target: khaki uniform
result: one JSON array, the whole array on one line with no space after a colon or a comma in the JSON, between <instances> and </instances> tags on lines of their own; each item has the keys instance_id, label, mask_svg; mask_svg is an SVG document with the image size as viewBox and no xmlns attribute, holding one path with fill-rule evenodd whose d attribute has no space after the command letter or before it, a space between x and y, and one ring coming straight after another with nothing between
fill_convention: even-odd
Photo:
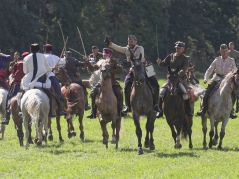
<instances>
[{"instance_id":1,"label":"khaki uniform","mask_svg":"<svg viewBox=\"0 0 239 179\"><path fill-rule=\"evenodd\" d=\"M12 83L14 79L12 75L13 74L10 74L9 79L9 84L11 87L11 83ZM9 68L14 66L16 62L17 63L18 62L14 60L15 61L10 62L9 67Z\"/></svg>"},{"instance_id":2,"label":"khaki uniform","mask_svg":"<svg viewBox=\"0 0 239 179\"><path fill-rule=\"evenodd\" d=\"M95 53L93 53L89 55L89 60L93 58L95 60L95 64L96 63L101 59L103 58L103 54L99 52L95 55L93 54Z\"/></svg>"},{"instance_id":3,"label":"khaki uniform","mask_svg":"<svg viewBox=\"0 0 239 179\"><path fill-rule=\"evenodd\" d=\"M182 85L180 84L179 86L183 93L184 93L183 97L185 101L186 100L188 99L187 89L188 91L188 85L187 81L186 72L188 68L189 65L188 60L189 57L184 54L182 54L178 56L177 53L172 53L169 55L162 61L161 62L159 66L161 67L165 67L170 66L171 69L175 69L179 68L179 78L183 79L182 80ZM166 81L162 87L160 93L160 98L163 98L165 94L167 88L168 82Z\"/></svg>"},{"instance_id":4,"label":"khaki uniform","mask_svg":"<svg viewBox=\"0 0 239 179\"><path fill-rule=\"evenodd\" d=\"M229 49L228 56L234 59L237 66L238 68L239 64L239 52L236 50L230 51Z\"/></svg>"}]
</instances>

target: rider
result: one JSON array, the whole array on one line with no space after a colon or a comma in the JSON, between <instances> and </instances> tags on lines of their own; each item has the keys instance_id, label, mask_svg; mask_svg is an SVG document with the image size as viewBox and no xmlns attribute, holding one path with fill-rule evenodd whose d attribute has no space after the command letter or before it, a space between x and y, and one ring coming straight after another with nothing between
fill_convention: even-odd
<instances>
[{"instance_id":1,"label":"rider","mask_svg":"<svg viewBox=\"0 0 239 179\"><path fill-rule=\"evenodd\" d=\"M183 97L183 98L185 101L185 111L187 115L192 116L193 116L192 111L190 106L190 102L188 92L188 85L187 81L186 72L188 68L188 56L186 56L183 52L185 48L185 43L178 41L175 43L176 53L172 53L167 56L162 62L161 59L158 59L157 62L160 67L165 67L170 66L171 70L172 68L176 69L179 68L179 75L180 81L182 85L180 85L181 90L184 92ZM166 92L168 84L168 81L166 81L162 87L159 95L160 99L159 105L162 110L162 105L164 96ZM158 115L158 117L162 117L163 116L163 112L161 111Z\"/></svg>"},{"instance_id":2,"label":"rider","mask_svg":"<svg viewBox=\"0 0 239 179\"><path fill-rule=\"evenodd\" d=\"M89 105L88 107L88 103L87 92L85 87L82 83L82 80L77 77L78 69L77 67L84 67L86 66L85 62L78 61L78 60L73 57L72 56L72 52L70 51L66 51L64 55L65 55L66 64L65 65L65 70L66 70L69 77L73 83L77 83L78 84L83 88L86 99L85 107L85 111L89 110L90 109L91 109Z\"/></svg>"},{"instance_id":3,"label":"rider","mask_svg":"<svg viewBox=\"0 0 239 179\"><path fill-rule=\"evenodd\" d=\"M61 88L57 79L53 71L49 73L49 78L53 87L56 92L58 97L56 97L56 101L58 105L58 111L60 116L65 115L66 115L66 113L63 109L63 105L64 97L62 93L61 92ZM48 62L50 67L54 67L54 66L62 63L63 61L59 59L59 57L55 55L52 54L52 45L50 44L45 44L43 48L43 51Z\"/></svg>"},{"instance_id":4,"label":"rider","mask_svg":"<svg viewBox=\"0 0 239 179\"><path fill-rule=\"evenodd\" d=\"M93 53L89 55L89 59L91 60L93 58L96 64L102 57L103 59L103 54L97 51L99 51L99 50L97 46L92 46L92 51Z\"/></svg>"},{"instance_id":5,"label":"rider","mask_svg":"<svg viewBox=\"0 0 239 179\"><path fill-rule=\"evenodd\" d=\"M40 46L36 43L34 44L32 44L30 48L31 53L24 58L23 61L23 70L25 74L26 75L22 78L21 85L22 89L25 91L32 89L33 89L36 84L36 82L41 82L43 87L48 88L52 87L51 86L51 82L47 74L49 74L46 72L51 72L58 69L58 67L56 64L53 68L49 66L49 64L44 54L40 53L39 54ZM53 113L52 104L53 101L51 96L49 96L50 102L50 106L49 117L55 117L55 114Z\"/></svg>"},{"instance_id":6,"label":"rider","mask_svg":"<svg viewBox=\"0 0 239 179\"><path fill-rule=\"evenodd\" d=\"M4 117L1 123L7 125L9 124L10 116L10 106L11 98L15 96L20 90L20 85L21 81L25 74L24 75L23 68L23 61L24 57L28 55L29 53L30 52L25 52L22 54L22 58L18 59L18 61L13 64L15 65L11 66L11 71L10 69L13 79L13 81L8 93L6 103L6 112Z\"/></svg>"},{"instance_id":7,"label":"rider","mask_svg":"<svg viewBox=\"0 0 239 179\"><path fill-rule=\"evenodd\" d=\"M125 115L121 113L123 106L123 96L122 89L118 81L116 80L115 75L123 72L123 68L119 65L116 59L112 58L113 52L112 50L108 48L104 48L103 51L103 59L101 60L107 60L110 64L111 67L110 70L112 82L112 87L115 95L117 99L118 109L118 115L120 116ZM86 118L91 118L91 119L96 117L97 106L95 104L95 99L97 94L98 94L100 86L99 82L98 84L93 87L90 94L92 101L92 110L91 114ZM98 64L92 65L86 57L84 59L86 62L86 64L90 71L92 72L99 69L100 68Z\"/></svg>"},{"instance_id":8,"label":"rider","mask_svg":"<svg viewBox=\"0 0 239 179\"><path fill-rule=\"evenodd\" d=\"M5 88L3 89L7 90L9 89L9 85L6 81L6 78L10 75L10 71L7 69L5 69L4 64L7 61L11 61L12 59L13 58L9 55L7 55L0 53L0 87Z\"/></svg>"},{"instance_id":9,"label":"rider","mask_svg":"<svg viewBox=\"0 0 239 179\"><path fill-rule=\"evenodd\" d=\"M18 51L17 50L14 54L14 59L11 63L10 61L9 67L9 71L12 71L12 69L14 65L14 64L18 62L18 60L21 60L20 55ZM9 77L9 84L11 87L11 84L13 81L12 73Z\"/></svg>"},{"instance_id":10,"label":"rider","mask_svg":"<svg viewBox=\"0 0 239 179\"><path fill-rule=\"evenodd\" d=\"M115 50L126 54L127 60L129 63L130 61L130 57L133 56L133 58L139 58L140 54L142 55L141 62L142 60L142 63L146 64L146 62L144 56L144 48L141 46L137 45L137 38L133 35L129 35L128 38L128 44L126 47L122 47L115 44L111 42L110 41L109 37L106 36L104 41L106 44L107 45ZM130 99L131 89L133 82L133 74L130 69L128 74L125 79L125 85L124 89L125 93L125 101L127 108L122 112L126 114L131 111L130 103ZM154 111L158 112L162 112L161 111L158 104L159 100L159 85L157 80L155 76L151 76L153 77L149 77L148 80L152 86L154 90L153 99L155 100L153 101L154 107Z\"/></svg>"},{"instance_id":11,"label":"rider","mask_svg":"<svg viewBox=\"0 0 239 179\"><path fill-rule=\"evenodd\" d=\"M234 59L229 57L228 54L228 48L226 44L223 44L220 46L220 50L221 56L215 58L215 59L207 70L204 77L204 84L206 84L210 76L214 71L215 73L213 77L208 85L206 89L205 94L202 100L203 100L203 102L200 110L197 114L200 116L202 116L207 111L208 105L208 100L210 92L214 89L215 85L223 79L227 74L231 72L235 72L237 69ZM233 104L234 105L236 98L236 93L233 91L231 95ZM230 117L233 119L237 117L237 116L233 114L233 109L230 115Z\"/></svg>"}]
</instances>

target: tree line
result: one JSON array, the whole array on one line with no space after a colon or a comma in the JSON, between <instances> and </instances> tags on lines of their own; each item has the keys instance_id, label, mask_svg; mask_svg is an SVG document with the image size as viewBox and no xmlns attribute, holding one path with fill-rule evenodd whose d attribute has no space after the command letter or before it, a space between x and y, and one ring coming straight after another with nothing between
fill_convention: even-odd
<instances>
[{"instance_id":1,"label":"tree line","mask_svg":"<svg viewBox=\"0 0 239 179\"><path fill-rule=\"evenodd\" d=\"M145 50L145 55L147 60L154 63L158 56L157 51L157 41L159 49L159 58L164 59L166 55L175 51L174 44L178 40L186 43L186 49L185 53L191 57L191 61L196 65L196 69L204 72L212 60L219 55L219 50L220 44L224 43L228 44L232 40L235 44L235 48L239 47L238 34L239 0L219 0L215 1L209 0L59 0L55 1L51 0L0 0L0 18L1 22L0 35L0 49L2 53L8 53L12 54L16 51L22 52L29 51L30 44L37 42L42 46L46 43L51 43L55 54L60 55L64 44L58 22L59 21L62 26L65 38L69 37L67 46L83 53L83 50L77 28L81 31L87 55L91 54L91 46L96 45L102 50L105 46L103 41L106 34L110 36L111 41L119 45L123 46L127 45L127 35L134 34L138 40L138 44L143 46ZM115 53L115 57L121 58L125 58L125 54ZM77 54L73 54L76 58L80 58ZM156 25L157 27L157 35L158 39L156 39Z\"/></svg>"}]
</instances>

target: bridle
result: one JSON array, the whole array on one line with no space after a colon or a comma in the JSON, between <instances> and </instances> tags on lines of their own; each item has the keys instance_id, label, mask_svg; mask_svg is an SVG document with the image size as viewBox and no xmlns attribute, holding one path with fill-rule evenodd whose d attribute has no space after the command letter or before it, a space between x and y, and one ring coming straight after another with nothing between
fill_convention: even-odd
<instances>
[{"instance_id":1,"label":"bridle","mask_svg":"<svg viewBox=\"0 0 239 179\"><path fill-rule=\"evenodd\" d=\"M113 78L111 76L110 69L111 69L110 65L108 66L104 66L106 65L100 67L101 76L105 79L108 78ZM106 73L106 76L102 76L102 73ZM103 69L102 70L102 68L103 68Z\"/></svg>"},{"instance_id":2,"label":"bridle","mask_svg":"<svg viewBox=\"0 0 239 179\"><path fill-rule=\"evenodd\" d=\"M132 71L134 75L133 80L134 81L136 85L142 85L142 83L139 78L139 77L141 74L145 75L145 66L141 63L143 62L139 61L140 64L138 65L141 65L141 69L139 73L138 73L136 77L135 72L135 66L133 65L132 67L133 71Z\"/></svg>"}]
</instances>

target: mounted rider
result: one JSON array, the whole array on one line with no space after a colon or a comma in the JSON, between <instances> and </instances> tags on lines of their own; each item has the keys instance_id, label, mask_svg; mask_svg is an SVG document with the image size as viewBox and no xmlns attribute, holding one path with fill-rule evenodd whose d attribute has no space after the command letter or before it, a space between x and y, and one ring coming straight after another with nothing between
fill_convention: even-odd
<instances>
[{"instance_id":1,"label":"mounted rider","mask_svg":"<svg viewBox=\"0 0 239 179\"><path fill-rule=\"evenodd\" d=\"M130 57L133 56L133 58L139 58L141 53L142 56L141 61L141 62L145 64L146 64L146 62L144 56L144 48L141 46L137 45L137 38L133 35L129 35L128 38L128 44L126 47L122 47L115 44L111 42L110 41L109 37L106 36L104 41L106 44L107 45L117 51L125 54L127 58L128 63L130 64ZM134 76L131 69L125 79L125 85L124 89L125 93L125 101L127 108L122 112L126 114L131 111L130 103L130 99L131 89L133 82L133 78ZM152 86L154 92L153 97L154 101L153 102L154 107L154 111L158 112L162 112L161 111L158 104L159 98L159 85L157 80L155 76L152 76L147 79L150 83Z\"/></svg>"},{"instance_id":2,"label":"mounted rider","mask_svg":"<svg viewBox=\"0 0 239 179\"><path fill-rule=\"evenodd\" d=\"M50 89L51 87L51 82L49 78L48 73L58 69L58 67L56 64L53 68L49 66L49 63L46 58L44 54L40 53L39 54L40 46L36 43L32 44L30 49L31 53L24 58L23 61L23 70L25 74L21 82L21 86L24 91L26 91L34 88L34 87ZM50 106L49 117L54 117L56 116L53 112L52 106L53 100L51 96L49 95L50 102Z\"/></svg>"},{"instance_id":3,"label":"mounted rider","mask_svg":"<svg viewBox=\"0 0 239 179\"><path fill-rule=\"evenodd\" d=\"M13 61L9 63L9 71L12 71L12 69L16 62L17 63L20 59L21 61L20 55L18 51L17 50L14 54L14 60ZM13 81L12 73L9 77L9 84L11 87L11 84Z\"/></svg>"},{"instance_id":4,"label":"mounted rider","mask_svg":"<svg viewBox=\"0 0 239 179\"><path fill-rule=\"evenodd\" d=\"M206 84L210 76L214 71L215 73L213 77L209 83L207 87L203 98L203 102L200 110L197 114L200 116L204 115L207 110L208 106L208 99L211 92L217 84L223 80L223 79L228 73L237 71L237 68L234 59L228 56L228 48L226 44L222 44L220 47L220 50L221 56L215 58L215 59L207 70L204 77L204 84ZM233 91L231 94L233 105L234 106L236 99L236 92ZM237 116L233 114L233 109L229 117L233 119L237 117Z\"/></svg>"},{"instance_id":5,"label":"mounted rider","mask_svg":"<svg viewBox=\"0 0 239 179\"><path fill-rule=\"evenodd\" d=\"M72 52L70 51L66 51L64 55L65 55L66 64L65 65L65 70L66 70L68 75L72 82L72 83L76 83L80 85L83 88L86 99L85 107L85 111L89 110L90 109L91 109L89 105L88 107L88 103L87 92L85 87L82 83L82 80L78 78L78 67L84 67L86 66L85 62L82 62L78 60L73 57L72 56Z\"/></svg>"},{"instance_id":6,"label":"mounted rider","mask_svg":"<svg viewBox=\"0 0 239 179\"><path fill-rule=\"evenodd\" d=\"M5 69L4 64L5 62L13 60L11 59L13 58L9 55L6 55L2 53L0 53L0 87L5 88L3 89L7 90L9 89L9 85L6 81L6 78L9 77L10 73L11 72L7 69Z\"/></svg>"},{"instance_id":7,"label":"mounted rider","mask_svg":"<svg viewBox=\"0 0 239 179\"><path fill-rule=\"evenodd\" d=\"M103 58L103 54L99 52L99 50L97 46L92 46L92 52L94 52L89 55L89 59L90 61L94 60L94 63L96 63L101 59Z\"/></svg>"},{"instance_id":8,"label":"mounted rider","mask_svg":"<svg viewBox=\"0 0 239 179\"><path fill-rule=\"evenodd\" d=\"M55 98L58 105L58 111L60 116L65 115L66 115L66 113L63 109L64 96L63 95L61 92L61 88L57 79L54 72L50 72L48 75L52 85L54 89L57 94ZM43 47L43 52L48 62L50 67L53 68L55 66L64 65L65 63L65 61L61 59L57 56L52 54L53 49L51 44L45 44Z\"/></svg>"},{"instance_id":9,"label":"mounted rider","mask_svg":"<svg viewBox=\"0 0 239 179\"><path fill-rule=\"evenodd\" d=\"M112 58L113 52L112 50L108 48L104 48L103 51L103 59L101 60L107 60L110 64L111 68L110 69L112 83L112 87L115 95L117 99L118 116L122 116L122 113L121 113L123 106L123 96L122 89L119 83L116 79L115 75L123 72L123 68L119 65L116 59ZM92 88L90 96L92 101L92 110L91 114L86 118L91 118L91 119L96 117L97 107L95 104L95 99L97 94L98 95L100 87L100 85L99 83ZM86 62L86 64L90 71L93 72L100 69L100 66L97 64L93 65L89 62L88 58L85 57L84 59Z\"/></svg>"},{"instance_id":10,"label":"mounted rider","mask_svg":"<svg viewBox=\"0 0 239 179\"><path fill-rule=\"evenodd\" d=\"M13 80L9 90L8 89L8 93L6 103L6 112L4 117L1 123L7 125L9 124L10 116L10 108L11 98L15 96L20 91L20 87L21 81L25 74L24 75L23 68L23 60L29 53L30 52L25 52L22 54L22 58L18 59L18 61L13 63L15 64L14 65L10 67L10 71L13 78Z\"/></svg>"},{"instance_id":11,"label":"mounted rider","mask_svg":"<svg viewBox=\"0 0 239 179\"><path fill-rule=\"evenodd\" d=\"M193 116L192 111L190 106L190 102L188 92L188 85L186 73L187 70L189 65L188 62L188 56L186 56L183 52L185 48L185 43L178 41L175 43L176 53L172 53L167 56L162 62L161 59L158 59L157 62L160 67L166 67L170 66L171 69L175 69L179 68L179 75L180 81L179 86L181 90L183 93L183 98L185 101L185 111L188 116ZM159 104L161 110L162 108L163 99L167 90L168 85L168 81L166 81L162 87L159 95L160 99ZM163 112L160 112L157 116L157 117L161 117L163 116Z\"/></svg>"}]
</instances>

